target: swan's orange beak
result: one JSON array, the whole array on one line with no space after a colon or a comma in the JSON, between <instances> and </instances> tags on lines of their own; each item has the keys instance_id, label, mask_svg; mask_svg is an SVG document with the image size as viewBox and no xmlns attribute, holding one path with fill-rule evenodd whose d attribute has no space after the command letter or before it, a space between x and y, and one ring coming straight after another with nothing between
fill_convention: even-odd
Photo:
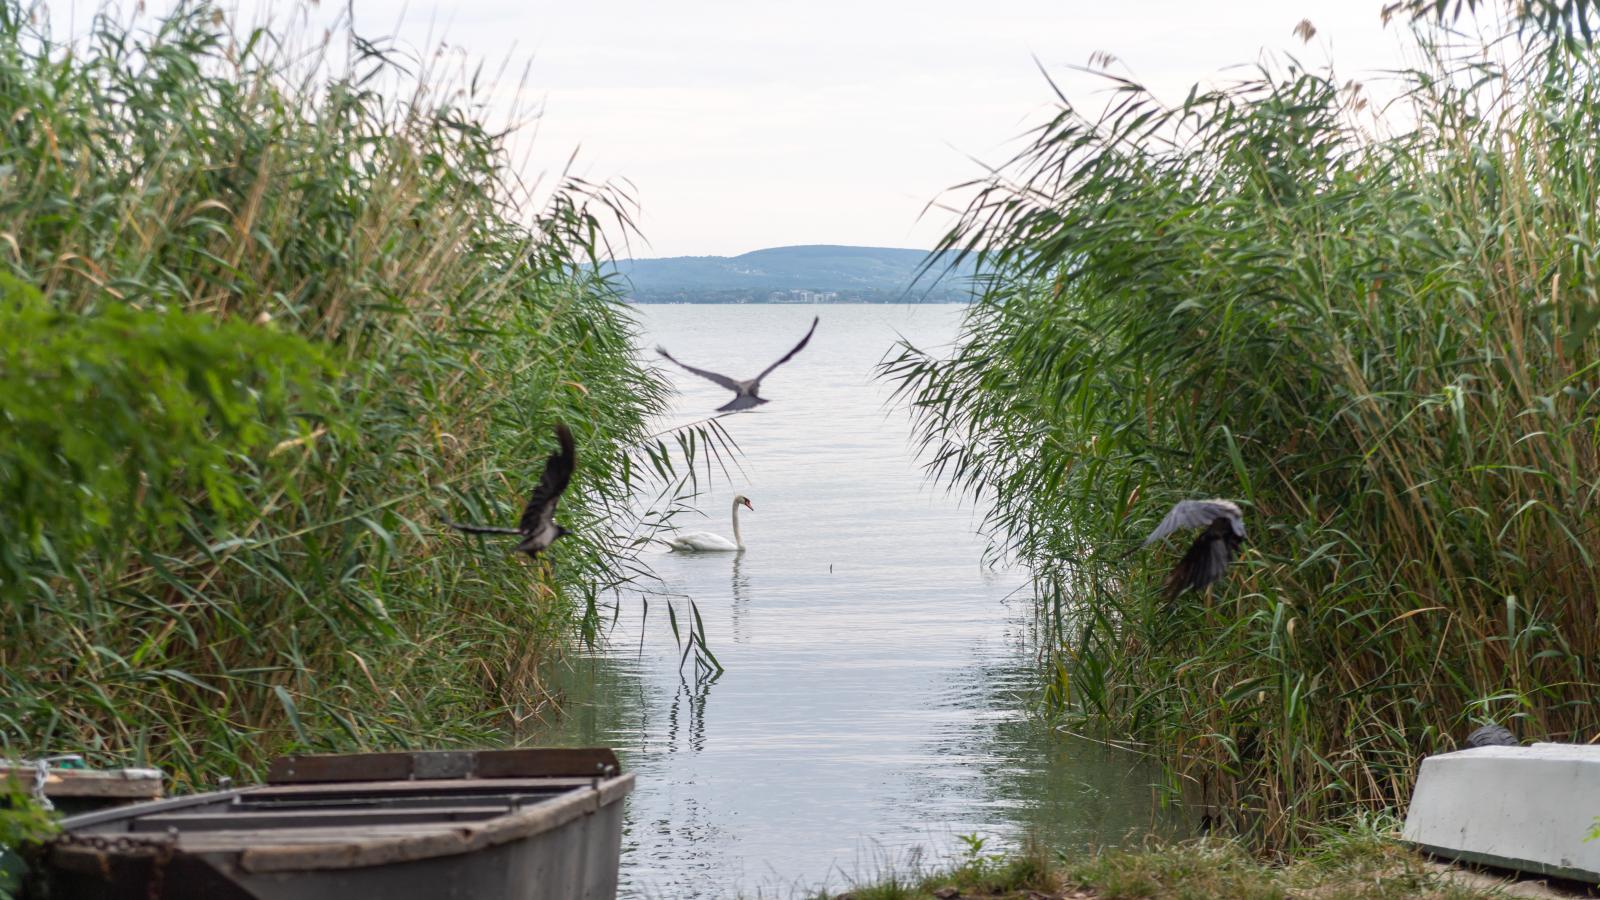
<instances>
[{"instance_id":1,"label":"swan's orange beak","mask_svg":"<svg viewBox=\"0 0 1600 900\"><path fill-rule=\"evenodd\" d=\"M747 497L743 501L744 506L752 511L754 510L753 504Z\"/></svg>"}]
</instances>

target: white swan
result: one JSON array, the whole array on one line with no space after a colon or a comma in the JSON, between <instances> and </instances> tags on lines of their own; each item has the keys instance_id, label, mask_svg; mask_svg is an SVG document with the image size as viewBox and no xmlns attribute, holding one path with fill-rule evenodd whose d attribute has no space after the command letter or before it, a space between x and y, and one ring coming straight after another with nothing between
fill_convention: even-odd
<instances>
[{"instance_id":1,"label":"white swan","mask_svg":"<svg viewBox=\"0 0 1600 900\"><path fill-rule=\"evenodd\" d=\"M672 550L682 552L741 552L745 550L739 527L739 509L741 505L753 511L753 506L750 500L742 495L737 495L733 498L732 509L732 525L734 540L730 541L723 536L708 532L679 532L666 539Z\"/></svg>"}]
</instances>

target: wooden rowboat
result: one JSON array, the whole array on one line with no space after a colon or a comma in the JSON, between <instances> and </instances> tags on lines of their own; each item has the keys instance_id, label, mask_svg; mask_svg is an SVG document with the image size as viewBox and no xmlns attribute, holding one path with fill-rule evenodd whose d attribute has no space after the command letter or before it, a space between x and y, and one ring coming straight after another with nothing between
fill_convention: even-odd
<instances>
[{"instance_id":1,"label":"wooden rowboat","mask_svg":"<svg viewBox=\"0 0 1600 900\"><path fill-rule=\"evenodd\" d=\"M68 818L62 834L38 851L32 867L39 896L96 900L321 900L469 898L517 900L567 900L615 897L624 799L634 784L608 749L532 749L496 751L455 751L288 757L273 762L266 785L182 797Z\"/></svg>"}]
</instances>

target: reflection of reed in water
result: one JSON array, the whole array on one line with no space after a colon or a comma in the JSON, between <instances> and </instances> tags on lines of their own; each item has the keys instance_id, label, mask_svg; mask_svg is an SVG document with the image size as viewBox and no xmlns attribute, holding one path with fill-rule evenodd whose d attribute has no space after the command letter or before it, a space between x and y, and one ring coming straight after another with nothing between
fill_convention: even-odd
<instances>
[{"instance_id":1,"label":"reflection of reed in water","mask_svg":"<svg viewBox=\"0 0 1600 900\"><path fill-rule=\"evenodd\" d=\"M1166 801L1178 800L1152 758L1055 729L1040 702L1038 647L1022 619L1023 630L1007 640L1015 649L1009 657L978 654L950 668L943 680L942 706L954 712L928 734L928 754L908 797L900 801L907 817L929 807L949 806L952 798L962 798L976 816L965 824L1013 846L1036 842L1050 849L1080 852L1088 848L1125 845L1151 834L1174 839L1192 836L1193 817L1184 809ZM975 769L986 773L982 779L967 777Z\"/></svg>"},{"instance_id":2,"label":"reflection of reed in water","mask_svg":"<svg viewBox=\"0 0 1600 900\"><path fill-rule=\"evenodd\" d=\"M680 724L686 720L686 732L683 736L691 753L699 753L705 749L706 739L706 707L712 687L721 676L720 671L703 677L698 674L693 679L681 678L668 711L667 746L672 751L680 750Z\"/></svg>"},{"instance_id":3,"label":"reflection of reed in water","mask_svg":"<svg viewBox=\"0 0 1600 900\"><path fill-rule=\"evenodd\" d=\"M748 643L748 638L744 633L741 624L746 605L750 598L750 582L748 573L743 571L743 554L738 554L732 559L731 582L731 598L730 621L733 643Z\"/></svg>"}]
</instances>

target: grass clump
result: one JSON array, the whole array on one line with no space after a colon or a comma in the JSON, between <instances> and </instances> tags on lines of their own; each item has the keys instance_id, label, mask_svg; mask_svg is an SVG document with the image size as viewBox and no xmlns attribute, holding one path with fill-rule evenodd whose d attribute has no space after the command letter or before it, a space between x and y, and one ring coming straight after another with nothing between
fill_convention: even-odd
<instances>
[{"instance_id":1,"label":"grass clump","mask_svg":"<svg viewBox=\"0 0 1600 900\"><path fill-rule=\"evenodd\" d=\"M16 0L0 0L0 267L6 278L0 420L0 756L86 751L95 761L161 765L184 787L252 773L278 752L492 743L525 736L546 706L541 669L572 636L595 633L605 592L632 579L629 498L642 478L674 479L670 447L643 432L664 388L632 358L633 325L604 274L606 223L626 219L626 197L567 179L536 204L511 170L504 133L482 121L487 89L474 70L433 70L396 48L308 25L239 32L216 7L187 2L160 19L100 17L75 45L55 41ZM500 547L439 530L441 516L512 523L548 452L553 421L567 421L578 438L581 465L561 512L572 531L549 561L531 567Z\"/></svg>"},{"instance_id":2,"label":"grass clump","mask_svg":"<svg viewBox=\"0 0 1600 900\"><path fill-rule=\"evenodd\" d=\"M1506 896L1499 887L1470 885L1451 877L1448 871L1430 867L1420 855L1389 842L1364 844L1333 856L1277 867L1256 860L1241 843L1213 838L1169 846L1104 852L1082 863L1066 866L1063 878L1076 888L1065 895L1111 900L1198 900L1221 897L1255 900L1399 900L1404 897L1431 900L1468 900Z\"/></svg>"},{"instance_id":3,"label":"grass clump","mask_svg":"<svg viewBox=\"0 0 1600 900\"><path fill-rule=\"evenodd\" d=\"M1172 762L1173 784L1264 846L1294 846L1326 819L1404 804L1421 755L1452 748L1476 720L1506 721L1525 738L1588 741L1599 735L1600 555L1600 294L1600 56L1585 40L1600 13L1592 4L1569 5L1552 26L1532 3L1525 18L1486 23L1490 40L1461 42L1429 16L1419 20L1420 62L1393 78L1402 99L1376 116L1361 85L1290 63L1168 106L1132 81L1111 77L1113 100L1097 115L1066 101L1020 156L985 183L940 250L977 255L991 278L952 357L939 359L909 348L887 364L941 478L994 500L991 522L1008 550L1038 569L1060 640L1049 677L1053 699L1088 729L1150 745ZM1182 547L1119 559L1180 497L1228 496L1244 501L1253 543L1212 595L1161 603L1159 581Z\"/></svg>"},{"instance_id":4,"label":"grass clump","mask_svg":"<svg viewBox=\"0 0 1600 900\"><path fill-rule=\"evenodd\" d=\"M890 874L829 897L835 900L946 900L957 897L987 900L1205 900L1222 897L1244 900L1398 900L1404 898L1471 900L1506 896L1503 883L1491 878L1470 880L1457 871L1437 866L1393 839L1393 821L1361 820L1321 829L1307 852L1286 866L1264 862L1238 840L1213 837L1173 843L1153 842L1145 846L1049 856L1035 849L1013 854L993 854L978 873L970 856L946 872Z\"/></svg>"},{"instance_id":5,"label":"grass clump","mask_svg":"<svg viewBox=\"0 0 1600 900\"><path fill-rule=\"evenodd\" d=\"M913 865L909 871L901 871L892 866L868 882L853 886L841 895L822 894L823 900L916 900L920 898L973 897L1025 897L1052 894L1062 889L1063 882L1043 848L1029 846L1013 852L985 852L987 840L978 834L959 836L966 848L958 861L947 869L929 872Z\"/></svg>"}]
</instances>

